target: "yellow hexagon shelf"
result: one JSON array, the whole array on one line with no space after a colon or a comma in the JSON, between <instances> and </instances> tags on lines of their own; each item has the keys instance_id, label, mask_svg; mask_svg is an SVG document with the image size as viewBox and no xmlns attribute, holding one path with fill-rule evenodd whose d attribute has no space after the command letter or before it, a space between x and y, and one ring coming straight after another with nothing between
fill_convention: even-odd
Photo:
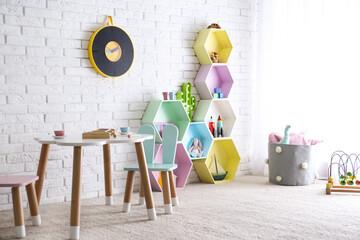
<instances>
[{"instance_id":1,"label":"yellow hexagon shelf","mask_svg":"<svg viewBox=\"0 0 360 240\"><path fill-rule=\"evenodd\" d=\"M220 138L216 139L215 138L207 157L208 158L193 161L193 164L198 174L201 181L208 183L215 183L213 184L228 182L233 180L235 176L241 158L236 148L232 139L230 138ZM214 180L212 173L214 170L215 163L214 158L214 154L215 154L217 165L220 171L221 166L227 173L223 180Z\"/></svg>"},{"instance_id":2,"label":"yellow hexagon shelf","mask_svg":"<svg viewBox=\"0 0 360 240\"><path fill-rule=\"evenodd\" d=\"M210 55L213 51L218 53L218 58L220 59L220 63L227 63L229 57L231 53L233 47L226 31L222 29L202 29L199 33L193 47L199 61L201 65L212 64L214 63L211 60Z\"/></svg>"}]
</instances>

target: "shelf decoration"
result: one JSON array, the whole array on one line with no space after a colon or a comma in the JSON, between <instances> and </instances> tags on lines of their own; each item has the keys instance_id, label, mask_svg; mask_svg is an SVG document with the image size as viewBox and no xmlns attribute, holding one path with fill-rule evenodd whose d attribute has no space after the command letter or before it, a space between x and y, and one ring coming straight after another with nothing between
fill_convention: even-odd
<instances>
[{"instance_id":1,"label":"shelf decoration","mask_svg":"<svg viewBox=\"0 0 360 240\"><path fill-rule=\"evenodd\" d=\"M175 124L179 130L179 134L178 141L182 141L182 140L189 125L190 121L186 111L181 101L178 100L170 101L154 100L156 101L150 101L142 119L141 124L149 124L153 126L156 130L156 143L162 143L162 138L160 134L162 125L171 124Z\"/></svg>"},{"instance_id":2,"label":"shelf decoration","mask_svg":"<svg viewBox=\"0 0 360 240\"><path fill-rule=\"evenodd\" d=\"M175 177L176 175L176 187L182 189L180 188L184 188L191 171L193 164L184 146L181 142L177 142L177 146L175 158L175 162L178 166L178 168L173 171L174 175ZM152 171L153 172L149 172L149 175L152 188L153 191L162 191L161 178L160 172ZM154 162L162 162L162 144L156 144L155 147Z\"/></svg>"},{"instance_id":3,"label":"shelf decoration","mask_svg":"<svg viewBox=\"0 0 360 240\"><path fill-rule=\"evenodd\" d=\"M109 16L107 22L107 26L102 27L95 31L91 37L89 41L88 50L89 59L92 65L96 71L100 74L105 77L117 77L121 76L127 72L131 67L133 62L134 56L134 49L133 44L128 34L122 29L118 27L113 25L113 21L111 16Z\"/></svg>"},{"instance_id":4,"label":"shelf decoration","mask_svg":"<svg viewBox=\"0 0 360 240\"><path fill-rule=\"evenodd\" d=\"M189 117L190 121L192 121L193 112L195 111L196 107L196 98L195 96L191 96L191 83L183 83L182 86L182 91L177 92L177 100L181 100L184 105L184 107Z\"/></svg>"},{"instance_id":5,"label":"shelf decoration","mask_svg":"<svg viewBox=\"0 0 360 240\"><path fill-rule=\"evenodd\" d=\"M201 65L212 64L211 58L211 54L215 51L218 55L218 59L222 63L227 63L233 47L229 38L227 34L226 30L213 28L205 29L200 31L196 40L193 47Z\"/></svg>"},{"instance_id":6,"label":"shelf decoration","mask_svg":"<svg viewBox=\"0 0 360 240\"><path fill-rule=\"evenodd\" d=\"M240 156L237 151L235 146L233 140L229 138L218 138L214 139L213 143L209 152L206 159L199 159L193 162L194 166L199 177L202 182L213 183L218 184L216 183L228 182L233 180L235 176L238 166L240 162ZM218 168L218 172L217 176L213 177L213 173L216 173L216 165ZM219 175L225 176L222 180L219 179L223 178ZM216 157L216 162L215 164L214 154ZM223 168L223 172L221 172Z\"/></svg>"}]
</instances>

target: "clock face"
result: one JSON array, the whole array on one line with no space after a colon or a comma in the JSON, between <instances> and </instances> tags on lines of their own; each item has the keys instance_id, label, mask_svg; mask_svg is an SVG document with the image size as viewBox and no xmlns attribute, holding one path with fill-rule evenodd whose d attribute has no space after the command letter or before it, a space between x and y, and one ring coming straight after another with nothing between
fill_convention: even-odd
<instances>
[{"instance_id":1,"label":"clock face","mask_svg":"<svg viewBox=\"0 0 360 240\"><path fill-rule=\"evenodd\" d=\"M105 50L105 54L109 61L116 62L121 58L122 52L121 46L116 42L115 41L111 41L106 45Z\"/></svg>"},{"instance_id":2,"label":"clock face","mask_svg":"<svg viewBox=\"0 0 360 240\"><path fill-rule=\"evenodd\" d=\"M118 77L126 73L130 68L132 64L134 57L134 50L132 42L127 33L120 28L115 26L107 26L100 29L95 32L90 39L88 49L90 62L97 72L106 77Z\"/></svg>"}]
</instances>

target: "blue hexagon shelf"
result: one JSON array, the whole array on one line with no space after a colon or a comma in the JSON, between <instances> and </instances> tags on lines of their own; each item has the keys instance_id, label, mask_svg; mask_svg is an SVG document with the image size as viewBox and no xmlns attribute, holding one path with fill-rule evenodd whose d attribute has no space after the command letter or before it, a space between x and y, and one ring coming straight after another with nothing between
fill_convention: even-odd
<instances>
[{"instance_id":1,"label":"blue hexagon shelf","mask_svg":"<svg viewBox=\"0 0 360 240\"><path fill-rule=\"evenodd\" d=\"M205 123L206 122L191 122L188 129L184 136L183 141L182 140L184 147L185 147L187 152L193 161L194 160L204 158L206 158L210 149L213 139L211 134L208 128ZM201 157L192 157L190 154L189 149L192 143L194 138L198 138L200 141L202 145L202 149L203 153Z\"/></svg>"}]
</instances>

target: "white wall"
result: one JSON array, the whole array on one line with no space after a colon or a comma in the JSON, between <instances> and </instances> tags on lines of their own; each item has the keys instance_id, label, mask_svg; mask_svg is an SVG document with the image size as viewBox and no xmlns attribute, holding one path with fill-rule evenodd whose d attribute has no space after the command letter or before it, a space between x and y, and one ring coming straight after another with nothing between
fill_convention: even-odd
<instances>
[{"instance_id":1,"label":"white wall","mask_svg":"<svg viewBox=\"0 0 360 240\"><path fill-rule=\"evenodd\" d=\"M248 158L250 145L252 69L252 57L255 44L256 18L256 0L246 0L147 1L89 0L58 1L46 0L0 0L0 175L11 174L36 174L40 150L40 145L33 140L34 137L48 134L53 129L64 129L69 133L95 129L99 127L112 127L129 126L134 130L140 126L140 121L149 100L160 99L162 91L178 91L183 82L193 82L199 67L199 63L192 48L197 32L213 22L218 22L228 33L234 46L229 62L229 67L235 82L230 98L238 118L233 133L237 148L242 158L237 175L250 174ZM105 23L106 15L113 15L115 24L126 30L134 42L135 58L133 66L127 75L115 79L100 77L90 65L87 52L88 40L94 31ZM71 193L72 149L58 146L51 146L50 154L41 203L69 201ZM83 197L96 197L104 195L102 147L86 147L84 151L83 164ZM112 145L113 193L121 193L124 189L126 173L122 169L125 163L137 161L133 145ZM0 189L0 210L11 207L10 189ZM194 169L188 182L199 181Z\"/></svg>"}]
</instances>

